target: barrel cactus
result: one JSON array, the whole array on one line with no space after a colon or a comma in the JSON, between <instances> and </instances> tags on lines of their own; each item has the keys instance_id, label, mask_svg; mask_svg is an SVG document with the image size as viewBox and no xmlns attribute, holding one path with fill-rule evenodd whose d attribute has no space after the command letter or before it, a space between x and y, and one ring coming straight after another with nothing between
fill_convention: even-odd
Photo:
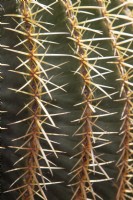
<instances>
[{"instance_id":1,"label":"barrel cactus","mask_svg":"<svg viewBox=\"0 0 133 200\"><path fill-rule=\"evenodd\" d=\"M25 200L101 200L133 200L133 194L133 82L133 14L132 10L133 0L10 0L0 0L0 9L1 31L0 38L1 42L0 71L0 163L0 199Z\"/></svg>"}]
</instances>

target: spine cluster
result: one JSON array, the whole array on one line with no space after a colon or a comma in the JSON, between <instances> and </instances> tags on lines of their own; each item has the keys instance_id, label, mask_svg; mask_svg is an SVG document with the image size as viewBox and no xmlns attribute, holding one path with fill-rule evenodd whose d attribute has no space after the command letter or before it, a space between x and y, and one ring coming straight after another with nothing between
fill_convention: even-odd
<instances>
[{"instance_id":1,"label":"spine cluster","mask_svg":"<svg viewBox=\"0 0 133 200\"><path fill-rule=\"evenodd\" d=\"M7 32L16 34L17 42L14 48L0 45L5 50L15 54L19 64L11 69L9 68L9 74L14 73L16 77L16 86L9 88L10 92L14 92L25 100L20 106L20 110L15 111L19 119L13 121L7 126L16 126L15 132L18 129L17 124L25 124L25 128L22 135L18 133L17 137L13 139L12 145L7 147L14 149L18 159L14 162L14 168L6 172L18 172L19 176L11 185L7 192L17 191L18 196L17 200L31 200L40 199L47 200L47 186L60 183L53 178L54 170L60 170L59 175L62 179L61 167L57 166L59 162L64 166L70 150L73 146L75 152L69 160L74 163L73 167L70 172L67 167L72 163L66 164L65 173L69 172L69 186L66 177L62 187L66 184L68 186L69 196L71 200L102 200L103 198L98 190L100 190L101 182L108 182L112 188L116 184L117 190L115 197L116 200L132 200L133 196L133 117L133 64L132 66L133 52L133 21L132 14L129 10L128 5L133 3L129 0L97 0L88 2L80 0L62 0L48 1L30 0L16 0L18 11L13 14L6 14L4 17L11 18L16 24L16 28L10 27L7 23L5 28ZM49 38L53 35L63 35L67 32L51 32L49 26L53 25L48 20L48 15L52 15L52 10L55 3L64 9L67 26L69 31L67 33L71 54L58 54L48 53L51 45L57 43ZM71 105L66 106L65 102L69 103L72 100L65 101L61 96L61 92L65 91L64 86L67 84L59 85L55 83L56 71L66 62L56 65L53 61L56 56L63 60L68 59L64 77L69 79L69 86L73 89L75 82L71 82L71 77L69 77L71 69L71 59L77 67L72 76L76 75L80 78L76 82L76 87L81 88L79 98L79 102L71 108ZM118 93L111 82L112 80L119 83L119 96L117 100L122 108L121 116L119 120L121 123L119 133L117 133L113 123L108 121L117 119L119 115L116 111L112 97ZM58 111L60 108L53 99L57 95L63 106L69 113L65 122L60 118L58 119L60 128L56 125L55 118L57 115L61 116L68 113ZM110 135L115 133L117 138L121 140L117 156L119 157L117 162L112 160L114 157L113 142L116 140ZM68 150L63 158L56 163L58 157L58 153L63 153L56 148L60 141L66 141L66 144L62 144L64 151ZM68 128L66 131L70 139L72 135L77 137L69 143L68 140L60 139L55 136L62 136L60 127L63 129ZM110 170L110 165L116 162L115 170L118 171L118 177L113 180L108 173L112 173L113 169ZM71 125L67 124L73 116L75 117L72 122L74 125L71 130ZM8 64L0 62L0 69ZM0 124L1 122L1 114L5 112L0 107ZM80 111L80 118L74 115ZM120 77L116 81L113 75ZM113 51L108 53L108 46ZM0 71L0 82L3 78ZM0 140L0 151L3 149ZM0 126L0 134L4 128ZM75 133L70 132L77 127ZM65 46L64 40L61 48ZM112 119L112 114L117 117ZM1 21L0 25L5 25ZM110 76L114 78L110 81ZM1 151L0 153L0 163L1 161ZM53 49L54 52L59 49ZM77 144L74 147L73 142ZM20 77L21 81L17 81Z\"/></svg>"},{"instance_id":2,"label":"spine cluster","mask_svg":"<svg viewBox=\"0 0 133 200\"><path fill-rule=\"evenodd\" d=\"M81 151L78 155L72 156L75 157L80 156L77 163L74 166L70 174L73 174L71 181L73 183L69 184L73 187L73 194L72 199L79 200L87 199L89 197L93 199L100 198L93 189L92 184L98 182L110 180L110 178L105 171L103 166L110 163L105 162L95 153L97 148L108 144L110 142L101 138L101 135L108 133L96 125L96 122L100 117L106 116L111 114L104 110L100 109L100 106L95 105L94 103L97 99L94 92L98 90L104 94L99 98L98 102L100 102L105 98L109 98L110 96L102 87L102 85L97 84L93 81L93 77L92 72L95 73L95 76L99 76L104 78L104 73L110 73L110 71L103 67L104 71L103 73L99 72L97 68L97 60L102 59L108 59L107 57L103 57L99 56L98 47L96 48L90 43L94 40L98 40L98 38L84 39L84 34L86 33L95 35L96 34L102 34L99 30L89 28L88 24L92 24L90 23L101 20L103 18L97 18L94 20L78 21L78 14L86 12L89 16L89 9L99 10L99 6L81 6L79 2L72 4L71 0L62 0L62 4L64 5L66 12L70 34L69 39L73 41L76 49L73 49L74 57L79 61L79 65L75 73L79 74L83 82L83 86L81 92L82 97L83 95L83 102L79 103L78 106L82 105L83 111L80 119L76 119L75 122L80 122L81 125L74 135L82 135L82 140L75 146L77 147L81 145ZM102 178L98 180L91 180L91 174L100 174ZM96 58L89 58L89 55L91 52L95 52L97 56ZM95 143L98 141L102 141L102 143L99 147ZM97 114L97 110L100 110L104 113L100 115ZM99 132L94 132L95 125L98 128ZM91 64L91 59L96 61ZM104 41L108 38L103 38ZM89 41L92 41L88 44L88 43ZM98 170L95 169L98 168Z\"/></svg>"},{"instance_id":3,"label":"spine cluster","mask_svg":"<svg viewBox=\"0 0 133 200\"><path fill-rule=\"evenodd\" d=\"M10 88L12 91L26 95L29 100L24 106L17 114L21 114L24 110L28 110L28 117L12 123L9 125L13 125L24 122L28 124L28 128L26 132L22 137L15 138L13 141L23 140L24 141L22 145L18 147L12 145L12 148L15 148L17 152L22 151L26 152L24 156L16 161L15 166L20 162L24 162L25 166L20 168L16 168L8 171L20 170L23 172L21 176L11 184L12 189L8 191L21 191L18 199L28 200L35 199L37 195L39 198L47 200L44 190L45 191L47 185L55 184L59 182L51 182L45 175L45 171L50 172L53 176L53 170L61 168L56 166L51 160L50 162L50 157L54 155L57 157L57 149L56 151L53 144L54 142L49 137L49 135L54 135L54 133L49 133L46 131L46 127L50 127L57 128L54 121L53 117L59 114L50 114L46 106L56 107L57 109L61 108L51 103L50 103L53 97L51 93L56 90L61 90L65 91L63 86L59 86L55 84L48 76L47 72L53 69L59 67L52 64L48 63L44 60L46 56L53 56L47 53L48 49L46 49L44 44L45 42L50 43L46 38L42 39L42 37L47 37L50 35L59 34L61 33L52 33L45 27L45 23L38 19L38 15L42 12L49 14L51 14L51 7L55 2L47 6L36 1L30 0L19 0L18 2L19 14L9 14L5 16L12 17L17 24L16 29L9 28L5 28L8 30L14 32L18 35L20 42L16 44L14 49L6 48L7 50L15 53L19 55L18 58L20 62L19 66L16 67L15 70L9 70L12 72L24 77L25 83L18 89L14 88ZM15 49L19 46L22 47L22 51ZM20 180L24 184L16 186ZM65 113L59 113L60 115ZM48 147L45 147L42 143ZM47 66L45 69L45 64Z\"/></svg>"},{"instance_id":4,"label":"spine cluster","mask_svg":"<svg viewBox=\"0 0 133 200\"><path fill-rule=\"evenodd\" d=\"M114 51L114 56L116 56L116 60L115 63L119 73L119 81L121 81L120 97L119 101L123 101L124 105L121 117L122 124L120 130L120 134L122 137L119 153L120 157L117 163L117 167L119 168L118 183L118 190L116 198L118 200L122 199L124 200L128 199L132 199L132 193L133 189L132 180L132 167L131 169L132 157L133 140L132 131L132 116L133 108L132 99L132 95L133 83L132 85L133 69L132 64L130 64L132 57L132 30L133 32L132 26L133 22L129 12L127 16L128 3L127 1L121 2L115 7L109 10L110 3L108 0L105 4L102 0L97 1L101 8L101 12L103 17L105 17L105 22L108 29L109 35L111 39L112 48ZM130 25L132 25L130 29L124 27ZM119 24L117 26L116 24L119 20Z\"/></svg>"}]
</instances>

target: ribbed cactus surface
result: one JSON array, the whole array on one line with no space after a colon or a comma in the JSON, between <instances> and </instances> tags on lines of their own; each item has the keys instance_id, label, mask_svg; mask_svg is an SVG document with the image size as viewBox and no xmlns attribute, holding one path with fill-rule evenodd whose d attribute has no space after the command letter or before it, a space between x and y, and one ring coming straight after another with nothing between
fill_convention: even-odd
<instances>
[{"instance_id":1,"label":"ribbed cactus surface","mask_svg":"<svg viewBox=\"0 0 133 200\"><path fill-rule=\"evenodd\" d=\"M132 10L133 0L18 0L0 0L0 122L0 200L6 200L10 199L15 200L102 200L133 200L133 78L133 14Z\"/></svg>"}]
</instances>

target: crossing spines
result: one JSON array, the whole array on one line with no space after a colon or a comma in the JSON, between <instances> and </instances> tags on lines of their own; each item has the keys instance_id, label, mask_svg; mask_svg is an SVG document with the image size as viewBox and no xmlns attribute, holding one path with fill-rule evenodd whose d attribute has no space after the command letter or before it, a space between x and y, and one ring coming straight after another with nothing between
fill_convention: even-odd
<instances>
[{"instance_id":1,"label":"crossing spines","mask_svg":"<svg viewBox=\"0 0 133 200\"><path fill-rule=\"evenodd\" d=\"M119 174L117 180L117 194L116 199L118 200L122 199L124 200L128 199L132 199L132 193L133 189L132 180L132 171L131 167L132 157L132 144L133 139L132 124L132 109L133 111L132 97L133 83L132 85L133 68L131 60L132 60L132 43L133 27L133 23L131 14L128 10L129 1L119 1L115 7L111 7L111 2L113 5L113 1L96 0L101 8L101 12L103 17L105 17L105 23L108 29L109 36L112 38L111 42L112 48L114 52L114 56L116 56L116 61L113 63L116 65L119 75L118 81L120 81L121 85L119 97L121 97L117 101L125 103L124 104L123 110L121 114L121 126L119 132L120 136L122 137L119 149L119 157L118 161L116 165L119 170Z\"/></svg>"},{"instance_id":2,"label":"crossing spines","mask_svg":"<svg viewBox=\"0 0 133 200\"><path fill-rule=\"evenodd\" d=\"M81 140L74 148L80 147L81 151L72 157L73 158L77 157L77 161L71 171L70 173L71 177L69 186L71 186L73 191L73 195L71 199L78 200L90 198L91 199L102 199L95 191L92 186L95 182L99 182L107 181L111 180L111 179L104 168L104 166L109 164L113 161L105 161L96 153L97 149L103 146L110 144L110 141L101 137L108 132L95 123L102 117L109 116L116 113L111 113L101 108L100 105L103 99L107 98L112 99L111 94L107 92L107 88L111 88L107 85L101 85L95 82L95 77L101 77L102 79L106 79L106 74L111 73L111 70L106 68L103 66L98 66L97 63L98 60L114 59L114 55L109 57L101 55L99 49L101 48L97 45L93 46L93 41L105 40L110 40L110 36L109 38L104 37L100 38L95 36L96 34L101 35L103 31L91 28L90 24L103 19L105 17L98 17L94 19L87 19L87 18L83 21L79 21L78 16L82 13L86 13L86 15L90 15L92 10L98 10L101 8L98 6L82 6L80 1L75 1L75 3L69 0L61 0L62 4L65 8L67 24L70 34L69 39L73 41L75 47L71 47L73 53L73 57L79 61L79 64L74 74L78 74L81 78L83 85L81 90L81 94L84 100L78 104L73 105L82 107L82 114L80 118L72 121L76 123L80 123L80 126L74 134L74 136L82 136ZM98 179L92 179L92 173L95 177L95 174L99 174L101 177ZM98 90L101 94L99 100L95 95ZM96 55L93 57L89 56L92 52ZM99 142L100 140L101 144L97 146L96 142ZM85 35L89 35L90 38L86 38ZM99 131L93 131L96 127ZM99 69L103 69L102 73ZM100 111L100 114L97 112Z\"/></svg>"},{"instance_id":3,"label":"crossing spines","mask_svg":"<svg viewBox=\"0 0 133 200\"><path fill-rule=\"evenodd\" d=\"M7 125L12 126L23 122L28 125L27 130L21 137L14 138L10 147L16 150L15 152L23 152L21 157L14 163L14 169L7 171L10 173L21 169L21 174L12 184L7 192L19 191L18 199L28 200L35 199L37 195L41 199L47 199L45 192L47 185L60 183L60 181L53 182L45 175L49 171L52 178L54 170L59 170L62 168L55 165L50 159L51 155L53 155L57 158L60 151L54 147L55 142L50 139L51 134L59 136L59 134L51 133L47 132L47 126L55 129L59 128L55 125L54 116L66 114L58 111L62 108L50 102L53 100L53 92L57 90L65 91L64 86L67 84L61 85L56 85L53 81L53 77L49 77L47 71L60 68L61 64L57 66L44 60L46 56L56 56L56 54L52 55L48 53L49 47L45 47L46 41L49 45L53 42L47 39L48 35L65 34L63 33L50 32L45 25L50 23L41 21L40 13L44 13L47 15L52 15L52 7L57 1L54 2L48 5L43 4L33 0L18 0L18 13L10 14L6 14L5 17L11 17L15 21L16 25L15 29L8 27L4 28L10 32L14 32L17 36L19 41L13 48L7 47L6 50L13 52L19 61L19 65L13 70L8 70L12 73L15 73L18 78L21 77L24 79L25 83L18 88L8 88L13 92L17 93L21 95L26 95L29 101L24 103L20 110L15 114L19 116L23 111L27 110L28 116L11 123ZM57 114L49 112L48 106L57 108ZM19 143L20 139L23 142L21 146L13 146L14 141ZM16 166L22 161L25 165L21 167ZM43 142L46 146L42 146Z\"/></svg>"}]
</instances>

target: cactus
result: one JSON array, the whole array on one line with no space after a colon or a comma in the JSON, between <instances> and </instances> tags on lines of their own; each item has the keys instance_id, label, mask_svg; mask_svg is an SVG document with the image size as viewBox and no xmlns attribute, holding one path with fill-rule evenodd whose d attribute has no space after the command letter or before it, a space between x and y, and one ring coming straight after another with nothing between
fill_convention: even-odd
<instances>
[{"instance_id":1,"label":"cactus","mask_svg":"<svg viewBox=\"0 0 133 200\"><path fill-rule=\"evenodd\" d=\"M101 200L133 200L133 129L132 125L133 105L132 97L133 91L133 64L132 60L133 46L133 17L132 10L133 2L130 0L81 0L0 0L1 40L0 82L1 86L0 91L0 173L0 199L5 200L10 198L14 200L37 200L41 199L50 200Z\"/></svg>"}]
</instances>

